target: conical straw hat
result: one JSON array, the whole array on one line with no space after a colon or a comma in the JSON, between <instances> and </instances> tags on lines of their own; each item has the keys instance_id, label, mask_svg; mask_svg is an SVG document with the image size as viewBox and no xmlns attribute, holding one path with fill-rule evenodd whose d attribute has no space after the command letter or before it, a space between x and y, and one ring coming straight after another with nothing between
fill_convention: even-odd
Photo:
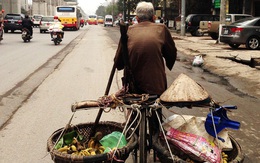
<instances>
[{"instance_id":1,"label":"conical straw hat","mask_svg":"<svg viewBox=\"0 0 260 163\"><path fill-rule=\"evenodd\" d=\"M165 102L196 102L206 100L209 96L205 89L185 74L180 74L174 81L171 85L160 97L161 100Z\"/></svg>"}]
</instances>

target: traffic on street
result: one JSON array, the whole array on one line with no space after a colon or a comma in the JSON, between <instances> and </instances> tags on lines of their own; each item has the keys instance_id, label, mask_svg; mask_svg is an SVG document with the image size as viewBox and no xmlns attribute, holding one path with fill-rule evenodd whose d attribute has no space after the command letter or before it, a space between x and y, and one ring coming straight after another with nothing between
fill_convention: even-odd
<instances>
[{"instance_id":1,"label":"traffic on street","mask_svg":"<svg viewBox=\"0 0 260 163\"><path fill-rule=\"evenodd\" d=\"M66 126L72 117L71 125L90 122L94 122L99 109L82 110L72 113L70 107L74 102L86 100L95 100L104 95L107 84L113 65L113 61L120 37L119 27L106 27L100 25L87 25L77 31L68 30L64 31L64 40L56 46L52 43L50 33L41 33L38 27L34 27L34 36L30 42L22 42L21 32L5 33L4 39L0 44L0 75L1 79L0 90L0 114L1 118L0 143L0 162L40 162L49 163L53 162L51 156L47 150L47 141L53 132ZM259 94L249 86L256 84L245 78L245 74L241 74L243 81L239 79L239 74L228 73L223 69L231 71L230 65L232 69L243 70L247 72L254 72L255 76L259 76L259 70L239 63L216 58L216 54L230 53L235 54L242 50L227 51L226 46L221 45L216 48L213 43L207 43L207 36L195 37L188 35L180 38L176 32L171 30L178 52L177 60L172 71L166 71L168 87L182 73L187 75L202 86L216 102L222 105L236 105L237 109L227 113L230 119L240 122L241 126L238 130L228 129L229 133L238 141L245 155L244 163L257 163L260 158L260 132L257 128L260 124L260 103ZM209 112L209 108L201 107L186 108L172 107L164 114L168 116L173 114L190 115L206 117ZM101 120L108 121L125 122L125 115L123 111L111 109L108 113L103 113ZM109 94L117 92L122 87L121 78L124 72L116 71ZM192 62L196 54L210 55L213 50L215 54L204 59L204 65L200 67L192 66ZM249 56L252 51L244 51L243 53ZM215 59L219 65L212 66ZM204 51L211 46L211 51ZM207 47L199 47L207 44ZM130 156L127 162L131 162Z\"/></svg>"}]
</instances>

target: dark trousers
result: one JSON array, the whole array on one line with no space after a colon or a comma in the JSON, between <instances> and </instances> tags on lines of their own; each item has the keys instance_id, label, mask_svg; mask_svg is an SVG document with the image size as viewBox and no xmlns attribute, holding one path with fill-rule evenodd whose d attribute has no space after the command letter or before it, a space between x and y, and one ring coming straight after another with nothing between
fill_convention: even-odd
<instances>
[{"instance_id":1,"label":"dark trousers","mask_svg":"<svg viewBox=\"0 0 260 163\"><path fill-rule=\"evenodd\" d=\"M29 31L31 36L33 36L33 28L31 27L23 27L25 28Z\"/></svg>"},{"instance_id":2,"label":"dark trousers","mask_svg":"<svg viewBox=\"0 0 260 163\"><path fill-rule=\"evenodd\" d=\"M0 34L0 38L4 37L3 36L4 31L3 33L2 21L1 23L0 21L0 27L1 31Z\"/></svg>"}]
</instances>

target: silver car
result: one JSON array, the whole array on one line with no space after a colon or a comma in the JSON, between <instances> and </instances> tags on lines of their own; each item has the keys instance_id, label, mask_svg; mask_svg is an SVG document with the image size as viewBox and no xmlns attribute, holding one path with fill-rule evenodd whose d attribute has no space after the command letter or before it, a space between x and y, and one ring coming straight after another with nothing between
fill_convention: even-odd
<instances>
[{"instance_id":1,"label":"silver car","mask_svg":"<svg viewBox=\"0 0 260 163\"><path fill-rule=\"evenodd\" d=\"M245 44L247 49L255 50L260 48L260 17L255 17L253 18L247 18L239 20L229 25L223 26L222 29L220 37L220 42L226 43L227 44L231 47L234 48L238 48L241 44Z\"/></svg>"},{"instance_id":2,"label":"silver car","mask_svg":"<svg viewBox=\"0 0 260 163\"><path fill-rule=\"evenodd\" d=\"M51 26L54 22L54 16L43 16L40 21L39 27L40 31L40 33L42 33L48 31L50 25Z\"/></svg>"},{"instance_id":3,"label":"silver car","mask_svg":"<svg viewBox=\"0 0 260 163\"><path fill-rule=\"evenodd\" d=\"M41 19L43 15L36 15L36 14L32 16L32 20L34 24L34 27L38 27Z\"/></svg>"}]
</instances>

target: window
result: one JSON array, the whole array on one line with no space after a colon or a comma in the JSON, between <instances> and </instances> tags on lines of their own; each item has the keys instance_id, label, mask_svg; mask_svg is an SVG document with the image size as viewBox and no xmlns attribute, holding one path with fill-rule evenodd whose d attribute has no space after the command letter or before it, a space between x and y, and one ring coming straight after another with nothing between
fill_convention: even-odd
<instances>
[{"instance_id":1,"label":"window","mask_svg":"<svg viewBox=\"0 0 260 163\"><path fill-rule=\"evenodd\" d=\"M33 18L36 19L41 19L42 17L43 16L38 16L34 15Z\"/></svg>"},{"instance_id":2,"label":"window","mask_svg":"<svg viewBox=\"0 0 260 163\"><path fill-rule=\"evenodd\" d=\"M42 21L54 21L54 17L44 17L43 16Z\"/></svg>"},{"instance_id":3,"label":"window","mask_svg":"<svg viewBox=\"0 0 260 163\"><path fill-rule=\"evenodd\" d=\"M73 7L58 7L57 10L57 12L75 12L75 8Z\"/></svg>"},{"instance_id":4,"label":"window","mask_svg":"<svg viewBox=\"0 0 260 163\"><path fill-rule=\"evenodd\" d=\"M21 18L21 16L10 15L6 15L6 19L20 20Z\"/></svg>"},{"instance_id":5,"label":"window","mask_svg":"<svg viewBox=\"0 0 260 163\"><path fill-rule=\"evenodd\" d=\"M248 16L235 16L235 21L246 18L248 18Z\"/></svg>"},{"instance_id":6,"label":"window","mask_svg":"<svg viewBox=\"0 0 260 163\"><path fill-rule=\"evenodd\" d=\"M260 28L260 18L255 24L255 26L259 26Z\"/></svg>"},{"instance_id":7,"label":"window","mask_svg":"<svg viewBox=\"0 0 260 163\"><path fill-rule=\"evenodd\" d=\"M89 15L89 18L96 18L98 16L93 15Z\"/></svg>"}]
</instances>

